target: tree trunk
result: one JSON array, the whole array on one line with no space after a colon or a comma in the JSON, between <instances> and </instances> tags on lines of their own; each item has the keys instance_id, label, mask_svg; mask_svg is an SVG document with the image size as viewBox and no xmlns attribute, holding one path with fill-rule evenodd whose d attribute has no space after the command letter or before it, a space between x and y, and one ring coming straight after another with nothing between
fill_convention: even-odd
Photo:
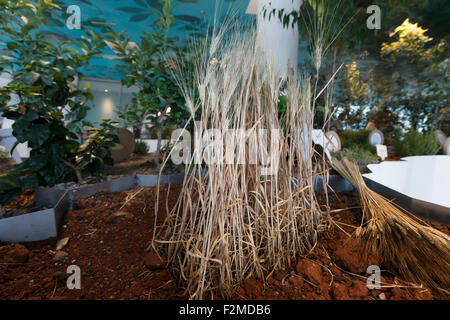
<instances>
[{"instance_id":1,"label":"tree trunk","mask_svg":"<svg viewBox=\"0 0 450 320\"><path fill-rule=\"evenodd\" d=\"M68 167L74 170L75 173L77 178L78 183L81 184L83 183L83 180L81 170L82 169L78 168L69 162L67 161L63 161L64 164Z\"/></svg>"},{"instance_id":2,"label":"tree trunk","mask_svg":"<svg viewBox=\"0 0 450 320\"><path fill-rule=\"evenodd\" d=\"M140 139L141 137L141 127L135 127L133 128L135 139Z\"/></svg>"}]
</instances>

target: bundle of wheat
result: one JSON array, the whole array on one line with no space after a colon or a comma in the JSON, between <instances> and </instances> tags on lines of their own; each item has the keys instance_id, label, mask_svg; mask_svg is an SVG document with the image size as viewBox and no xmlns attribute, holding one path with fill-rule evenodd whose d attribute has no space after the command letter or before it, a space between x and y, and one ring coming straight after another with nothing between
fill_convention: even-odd
<instances>
[{"instance_id":1,"label":"bundle of wheat","mask_svg":"<svg viewBox=\"0 0 450 320\"><path fill-rule=\"evenodd\" d=\"M344 158L341 162L333 158L332 166L345 178L359 190L363 212L362 224L355 233L355 237L360 237L363 241L367 252L382 255L385 266L395 273L405 280L417 283L422 283L430 288L445 292L450 289L450 238L445 234L412 218L407 212L367 187L357 165Z\"/></svg>"},{"instance_id":2,"label":"bundle of wheat","mask_svg":"<svg viewBox=\"0 0 450 320\"><path fill-rule=\"evenodd\" d=\"M206 138L218 141L219 150L214 148L196 149L188 162L186 172L193 173L186 176L178 203L155 235L154 248L168 256L168 263L180 271L182 283L193 299L202 299L207 294L217 292L223 297L230 297L235 287L245 278L264 274L289 263L292 259L312 248L323 225L323 215L316 201L313 185L315 171L312 158L313 91L308 78L280 80L274 69L273 64L257 46L256 32L238 33L223 40L224 32L213 36L206 57L200 58L196 77L199 99L196 105L192 95L193 91L185 87L186 99L194 120L199 109L200 117L194 125L200 137L199 145L205 142L205 134L218 136ZM283 88L286 94L286 110L281 116L278 109L280 93ZM265 167L274 169L263 173Z\"/></svg>"},{"instance_id":3,"label":"bundle of wheat","mask_svg":"<svg viewBox=\"0 0 450 320\"><path fill-rule=\"evenodd\" d=\"M311 55L314 62L314 74L289 75L286 79L275 70L274 61L277 57L269 56L258 45L258 37L265 37L253 27L239 29L239 21L225 20L218 30L213 26L207 37L205 50L198 50L194 71L182 61L177 62L175 72L197 133L196 146L207 144L205 150L195 149L186 165L186 175L178 202L158 231L155 226L152 247L167 255L169 264L180 271L182 284L193 299L201 299L207 294L219 293L223 297L231 297L234 288L244 279L276 270L315 246L320 232L327 224L327 216L319 206L313 189L316 176L321 176L327 202L328 168L323 157L313 157L315 151L311 142L315 111L319 98L323 100L324 110L323 127L330 122L333 80L340 68L334 65L325 82L318 84L323 58L346 25L337 13L340 2L323 6L321 13L303 17L310 35ZM208 144L214 139L213 148Z\"/></svg>"}]
</instances>

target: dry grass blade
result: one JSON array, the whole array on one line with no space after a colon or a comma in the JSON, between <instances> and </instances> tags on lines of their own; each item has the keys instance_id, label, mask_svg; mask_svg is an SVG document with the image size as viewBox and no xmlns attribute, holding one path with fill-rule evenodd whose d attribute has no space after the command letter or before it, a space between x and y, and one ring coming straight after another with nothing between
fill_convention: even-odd
<instances>
[{"instance_id":1,"label":"dry grass blade","mask_svg":"<svg viewBox=\"0 0 450 320\"><path fill-rule=\"evenodd\" d=\"M127 195L125 201L119 209L118 211L120 212L124 207L140 193L146 188L144 187L142 187L137 190L137 191L132 194Z\"/></svg>"},{"instance_id":2,"label":"dry grass blade","mask_svg":"<svg viewBox=\"0 0 450 320\"><path fill-rule=\"evenodd\" d=\"M383 197L367 187L360 173L357 165L346 159L340 161L333 159L333 167L345 178L359 190L363 212L363 220L361 226L356 230L356 235L362 239L365 244L366 249L370 252L379 254L383 257L385 265L393 272L397 273L404 280L416 283L422 283L430 288L448 290L450 286L450 238L445 234L431 227L419 223L399 208Z\"/></svg>"},{"instance_id":3,"label":"dry grass blade","mask_svg":"<svg viewBox=\"0 0 450 320\"><path fill-rule=\"evenodd\" d=\"M156 234L153 244L156 249L167 255L169 264L180 271L183 286L187 289L192 299L199 299L219 293L224 298L231 297L234 289L241 281L250 276L262 277L265 273L281 267L313 247L324 222L324 216L320 210L313 191L315 168L311 160L313 152L311 141L314 97L309 78L292 79L279 79L272 63L256 45L257 32L233 33L222 31L213 36L210 47L199 60L196 78L199 95L199 102L189 95L194 91L185 87L186 101L191 102L192 121L197 118L195 125L199 133L213 128L224 134L230 129L237 129L243 135L224 137L223 161L199 164L195 161L197 157L206 157L206 153L194 153L185 171L192 173L186 176L178 202ZM267 166L273 165L277 172L270 175L261 175L261 157L268 154L276 155ZM280 118L278 110L278 98L283 88L286 93L286 111ZM272 141L279 141L278 145L272 150ZM202 114L196 116L196 110Z\"/></svg>"}]
</instances>

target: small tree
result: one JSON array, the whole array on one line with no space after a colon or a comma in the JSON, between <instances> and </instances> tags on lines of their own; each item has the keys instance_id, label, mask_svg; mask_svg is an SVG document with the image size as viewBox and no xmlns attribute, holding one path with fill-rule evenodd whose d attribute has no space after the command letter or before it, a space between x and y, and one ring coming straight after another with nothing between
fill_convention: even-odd
<instances>
[{"instance_id":1,"label":"small tree","mask_svg":"<svg viewBox=\"0 0 450 320\"><path fill-rule=\"evenodd\" d=\"M427 30L420 27L417 23L413 24L407 19L389 36L397 38L391 42L383 43L381 50L381 54L384 59L385 67L389 69L391 77L385 85L387 92L386 103L392 106L397 114L403 114L405 119L410 122L413 129L423 128L428 129L436 129L445 123L449 104L449 72L450 61L446 41L442 40L433 45L429 45L433 39L426 35Z\"/></svg>"},{"instance_id":2,"label":"small tree","mask_svg":"<svg viewBox=\"0 0 450 320\"><path fill-rule=\"evenodd\" d=\"M344 129L362 129L366 122L365 113L369 99L369 84L363 80L357 67L356 60L351 63L344 66L344 70L338 85L339 90L337 91L336 98L336 103L337 109L336 113L339 124L345 127Z\"/></svg>"},{"instance_id":3,"label":"small tree","mask_svg":"<svg viewBox=\"0 0 450 320\"><path fill-rule=\"evenodd\" d=\"M150 108L146 108L138 104L137 105L136 97L132 97L132 103L124 106L116 106L116 113L121 123L125 128L132 127L135 138L137 139L141 138L141 134L142 128L146 121L149 115Z\"/></svg>"},{"instance_id":4,"label":"small tree","mask_svg":"<svg viewBox=\"0 0 450 320\"><path fill-rule=\"evenodd\" d=\"M92 97L88 87L79 91L74 84L75 78L82 79L79 68L87 64L92 56L97 54L102 46L102 40L91 32L80 41L72 42L53 43L45 39L40 32L40 27L46 26L45 12L61 9L50 0L34 2L26 0L18 1L0 1L0 33L7 37L5 50L10 52L9 56L0 58L0 71L10 72L13 80L6 86L0 89L0 115L14 121L13 134L19 143L27 143L31 151L28 159L15 167L12 171L0 176L0 203L7 203L19 197L23 189L33 189L39 186L52 186L58 183L76 178L80 181L83 176L98 174L99 164L104 161L111 162L108 149L118 141L117 137L105 131L113 129L109 121L103 122L101 132L85 126L88 124L84 119L89 108L87 103ZM90 132L90 141L81 146L77 136L83 128ZM17 104L8 104L13 93L17 95Z\"/></svg>"},{"instance_id":5,"label":"small tree","mask_svg":"<svg viewBox=\"0 0 450 320\"><path fill-rule=\"evenodd\" d=\"M175 123L183 118L188 118L183 96L173 75L173 70L178 52L173 41L168 38L168 32L174 20L172 13L175 6L172 0L159 0L162 6L160 10L155 9L157 18L156 23L156 32L151 34L145 31L137 48L129 48L131 37L126 37L124 31L119 33L113 32L109 33L108 37L119 57L118 60L125 64L118 67L125 71L126 75L122 79L122 83L128 87L135 85L139 88L138 92L133 94L137 105L127 107L120 111L124 115L122 119L127 117L134 123L134 127L141 127L144 121L148 121L158 129L157 162L159 164L162 134L163 128L169 123ZM135 117L129 115L135 111Z\"/></svg>"}]
</instances>

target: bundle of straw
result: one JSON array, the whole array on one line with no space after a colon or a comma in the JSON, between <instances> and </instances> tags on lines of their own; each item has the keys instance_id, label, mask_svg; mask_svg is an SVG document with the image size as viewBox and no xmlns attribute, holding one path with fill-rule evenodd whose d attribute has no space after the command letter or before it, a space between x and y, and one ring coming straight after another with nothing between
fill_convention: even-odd
<instances>
[{"instance_id":1,"label":"bundle of straw","mask_svg":"<svg viewBox=\"0 0 450 320\"><path fill-rule=\"evenodd\" d=\"M299 255L311 250L317 242L319 233L326 227L327 217L318 204L314 190L314 177L323 175L325 195L327 189L325 177L328 169L324 160L313 163L312 132L317 101L325 91L328 95L325 100L324 127L330 120L331 84L339 69L333 71L324 86L319 86L319 78L323 57L341 31L329 28L330 24L341 26L334 6L323 6L324 16L306 18L312 44L315 76L302 72L298 76L291 71L289 76L281 75L274 67L275 57L259 46L259 37L265 36L253 26L241 28L233 20L225 21L218 30L214 25L212 32L208 32L205 49L197 52L194 70L180 60L177 64L176 75L191 115L190 121L195 121L195 127L200 133L212 128L224 134L228 129L243 130L244 135L223 137L225 152L218 151L219 158L225 154L226 162L212 164L195 162L196 157L204 157L203 151L194 151L186 165L186 175L178 202L160 227L154 229L153 248L167 256L169 265L179 270L181 281L193 300L217 293L226 298L232 297L234 288L243 280L253 276L262 277L265 272L271 272L288 264ZM269 164L276 172L261 176L261 162L255 165L252 161L268 153L277 155L269 160ZM284 111L279 109L280 92L284 92L286 103ZM278 145L272 151L272 141L279 141ZM258 134L266 129L267 134ZM156 204L155 215L159 211Z\"/></svg>"},{"instance_id":2,"label":"bundle of straw","mask_svg":"<svg viewBox=\"0 0 450 320\"><path fill-rule=\"evenodd\" d=\"M407 212L367 187L357 165L345 158L341 161L334 159L331 166L359 190L363 212L362 225L356 230L355 235L363 240L366 251L370 254L380 254L383 258L385 266L392 272L407 281L423 284L432 289L436 289L442 292L448 292L450 285L450 238L445 234L431 227L421 224L409 216Z\"/></svg>"},{"instance_id":3,"label":"bundle of straw","mask_svg":"<svg viewBox=\"0 0 450 320\"><path fill-rule=\"evenodd\" d=\"M313 188L315 171L311 158L313 151L311 141L313 117L313 93L309 79L305 77L298 79L280 79L274 68L273 60L267 57L257 45L256 34L253 30L247 33L238 33L225 38L223 30L213 37L204 58L200 58L197 72L195 76L199 93L198 102L190 95L192 91L182 85L194 120L198 109L200 116L195 125L199 133L212 128L222 133L230 129L243 130L243 136L224 137L223 154L229 148L230 152L226 161L214 163L196 163L196 157L206 155L201 151L195 150L186 168L186 176L178 203L155 235L153 244L156 249L167 256L169 264L180 271L182 285L186 288L192 299L200 299L217 291L222 297L231 297L236 286L247 277L263 275L291 262L295 257L313 248L324 222L324 217L316 200ZM261 163L251 163L254 156L259 161L261 154L270 153L276 157L268 159L276 172L261 176ZM284 82L287 104L285 113L280 117L278 110L278 98ZM272 151L272 140L279 142ZM261 130L267 130L267 135L260 135ZM274 135L274 128L279 134ZM181 79L187 78L182 74Z\"/></svg>"}]
</instances>

